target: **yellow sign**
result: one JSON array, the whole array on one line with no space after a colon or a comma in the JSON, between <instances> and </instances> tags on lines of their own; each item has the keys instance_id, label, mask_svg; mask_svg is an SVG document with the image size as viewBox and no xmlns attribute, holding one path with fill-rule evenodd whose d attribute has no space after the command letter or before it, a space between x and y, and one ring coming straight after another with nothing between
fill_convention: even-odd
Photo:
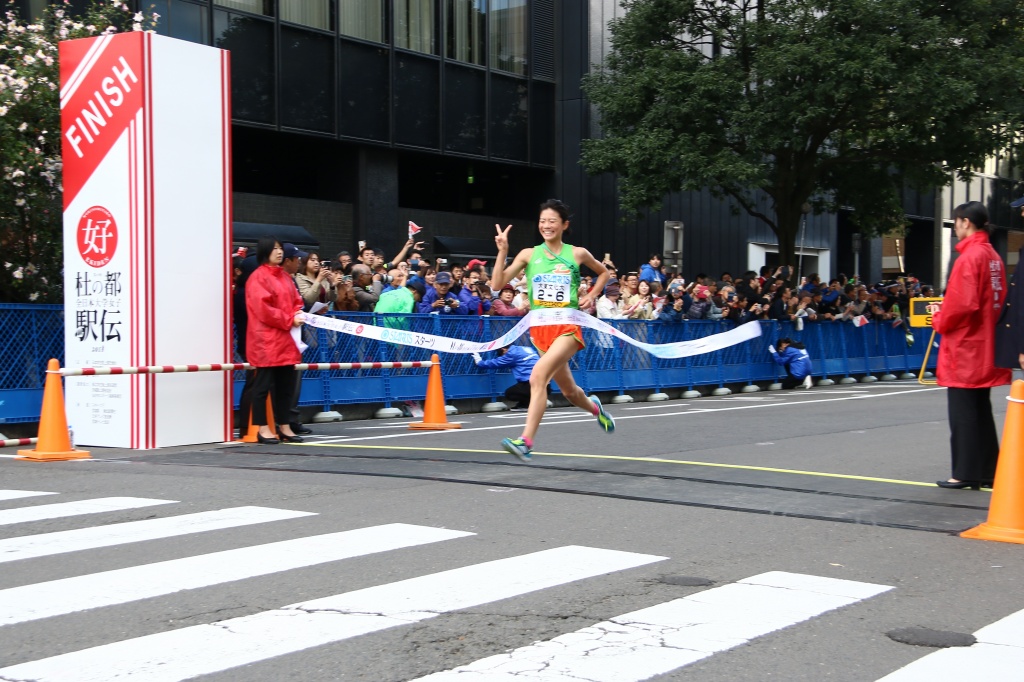
<instances>
[{"instance_id":1,"label":"yellow sign","mask_svg":"<svg viewBox=\"0 0 1024 682\"><path fill-rule=\"evenodd\" d=\"M910 301L910 326L915 327L931 327L933 314L939 310L943 299L940 297L930 298L912 298Z\"/></svg>"}]
</instances>

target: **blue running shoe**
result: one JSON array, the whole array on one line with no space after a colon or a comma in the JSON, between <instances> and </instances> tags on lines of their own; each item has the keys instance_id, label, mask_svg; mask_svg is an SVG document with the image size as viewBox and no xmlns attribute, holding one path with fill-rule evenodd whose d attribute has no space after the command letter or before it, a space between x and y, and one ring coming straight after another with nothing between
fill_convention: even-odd
<instances>
[{"instance_id":1,"label":"blue running shoe","mask_svg":"<svg viewBox=\"0 0 1024 682\"><path fill-rule=\"evenodd\" d=\"M501 443L504 449L524 462L528 463L532 461L532 454L530 448L522 438L511 439L506 437Z\"/></svg>"},{"instance_id":2,"label":"blue running shoe","mask_svg":"<svg viewBox=\"0 0 1024 682\"><path fill-rule=\"evenodd\" d=\"M596 395L588 397L598 409L597 419L600 427L607 433L612 433L615 429L615 422L611 415L610 415L604 411L601 401Z\"/></svg>"}]
</instances>

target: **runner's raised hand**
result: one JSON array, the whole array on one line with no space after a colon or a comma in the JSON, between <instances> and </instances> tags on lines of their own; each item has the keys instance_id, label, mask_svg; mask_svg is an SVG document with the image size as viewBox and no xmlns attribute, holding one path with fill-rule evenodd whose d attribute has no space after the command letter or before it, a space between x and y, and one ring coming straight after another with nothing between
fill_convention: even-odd
<instances>
[{"instance_id":1,"label":"runner's raised hand","mask_svg":"<svg viewBox=\"0 0 1024 682\"><path fill-rule=\"evenodd\" d=\"M512 227L512 225L508 225L503 231L499 225L495 224L496 230L495 242L500 252L501 251L507 251L508 247L508 233Z\"/></svg>"}]
</instances>

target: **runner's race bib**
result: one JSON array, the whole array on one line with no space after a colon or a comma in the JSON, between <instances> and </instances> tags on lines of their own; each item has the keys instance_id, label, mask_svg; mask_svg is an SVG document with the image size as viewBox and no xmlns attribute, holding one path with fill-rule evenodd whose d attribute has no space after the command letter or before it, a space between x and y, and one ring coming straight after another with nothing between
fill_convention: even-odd
<instances>
[{"instance_id":1,"label":"runner's race bib","mask_svg":"<svg viewBox=\"0 0 1024 682\"><path fill-rule=\"evenodd\" d=\"M531 279L532 289L532 300L531 305L537 307L566 307L570 305L572 280L571 274L537 274Z\"/></svg>"}]
</instances>

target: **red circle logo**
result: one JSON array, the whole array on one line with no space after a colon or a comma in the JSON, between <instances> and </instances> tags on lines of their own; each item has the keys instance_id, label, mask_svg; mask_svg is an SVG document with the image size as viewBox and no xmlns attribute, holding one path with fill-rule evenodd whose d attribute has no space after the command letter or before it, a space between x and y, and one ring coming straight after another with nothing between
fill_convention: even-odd
<instances>
[{"instance_id":1,"label":"red circle logo","mask_svg":"<svg viewBox=\"0 0 1024 682\"><path fill-rule=\"evenodd\" d=\"M79 221L76 236L76 240L79 252L83 260L92 267L99 268L108 264L114 256L118 243L118 233L116 224L110 211L100 206L93 206L85 211Z\"/></svg>"},{"instance_id":2,"label":"red circle logo","mask_svg":"<svg viewBox=\"0 0 1024 682\"><path fill-rule=\"evenodd\" d=\"M355 330L355 334L360 335L363 333L363 325L358 325Z\"/></svg>"}]
</instances>

